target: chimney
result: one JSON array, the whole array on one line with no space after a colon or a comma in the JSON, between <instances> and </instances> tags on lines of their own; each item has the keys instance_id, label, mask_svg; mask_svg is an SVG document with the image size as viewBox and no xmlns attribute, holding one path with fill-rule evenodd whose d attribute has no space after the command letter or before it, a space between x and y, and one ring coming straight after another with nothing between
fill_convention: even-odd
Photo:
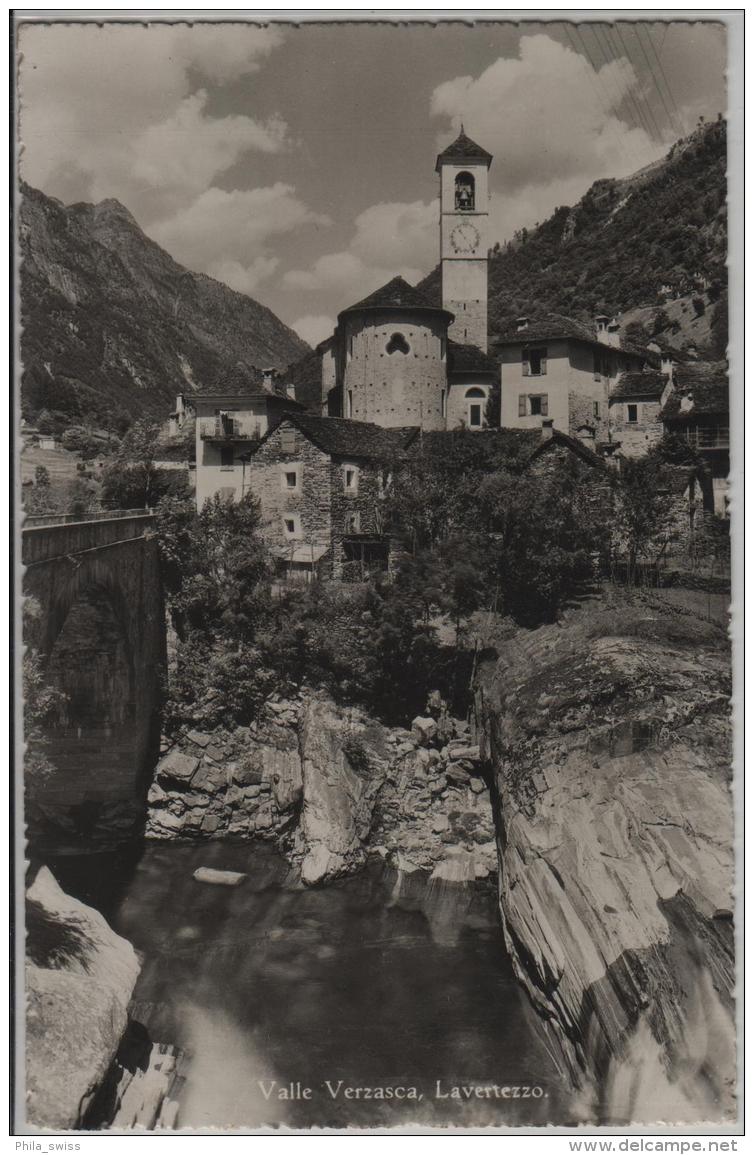
<instances>
[{"instance_id":1,"label":"chimney","mask_svg":"<svg viewBox=\"0 0 754 1155\"><path fill-rule=\"evenodd\" d=\"M529 325L529 320L528 316L522 316L518 318L516 323L517 327L517 332L521 332L527 330Z\"/></svg>"},{"instance_id":2,"label":"chimney","mask_svg":"<svg viewBox=\"0 0 754 1155\"><path fill-rule=\"evenodd\" d=\"M608 345L615 348L620 348L620 325L616 318L612 319L607 326L606 333L606 340Z\"/></svg>"},{"instance_id":3,"label":"chimney","mask_svg":"<svg viewBox=\"0 0 754 1155\"><path fill-rule=\"evenodd\" d=\"M609 318L604 314L597 314L594 319L594 325L597 340L605 344L609 344L608 333L608 324Z\"/></svg>"},{"instance_id":4,"label":"chimney","mask_svg":"<svg viewBox=\"0 0 754 1155\"><path fill-rule=\"evenodd\" d=\"M289 399L295 400L295 384L291 383L287 383L285 387L286 394Z\"/></svg>"},{"instance_id":5,"label":"chimney","mask_svg":"<svg viewBox=\"0 0 754 1155\"><path fill-rule=\"evenodd\" d=\"M696 360L698 357L698 352L697 347L695 343L691 342L686 347L686 352L691 359Z\"/></svg>"},{"instance_id":6,"label":"chimney","mask_svg":"<svg viewBox=\"0 0 754 1155\"><path fill-rule=\"evenodd\" d=\"M553 430L554 420L551 418L543 418L542 423L542 429L541 434L543 442L544 441L551 439L553 435Z\"/></svg>"},{"instance_id":7,"label":"chimney","mask_svg":"<svg viewBox=\"0 0 754 1155\"><path fill-rule=\"evenodd\" d=\"M666 352L661 355L661 373L669 378L672 378L674 367L674 361Z\"/></svg>"},{"instance_id":8,"label":"chimney","mask_svg":"<svg viewBox=\"0 0 754 1155\"><path fill-rule=\"evenodd\" d=\"M263 388L270 390L274 389L274 382L276 374L276 370L273 366L272 368L266 368L262 370L262 382Z\"/></svg>"}]
</instances>

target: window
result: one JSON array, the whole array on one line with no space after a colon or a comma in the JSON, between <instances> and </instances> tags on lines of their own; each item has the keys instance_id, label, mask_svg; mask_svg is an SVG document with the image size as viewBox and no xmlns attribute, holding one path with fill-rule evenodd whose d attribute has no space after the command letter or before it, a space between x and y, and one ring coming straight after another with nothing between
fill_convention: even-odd
<instances>
[{"instance_id":1,"label":"window","mask_svg":"<svg viewBox=\"0 0 754 1155\"><path fill-rule=\"evenodd\" d=\"M300 537L300 517L297 515L292 515L288 514L283 519L283 528L285 537L289 539L294 539Z\"/></svg>"},{"instance_id":2,"label":"window","mask_svg":"<svg viewBox=\"0 0 754 1155\"><path fill-rule=\"evenodd\" d=\"M281 490L291 493L299 492L301 487L302 465L299 463L286 463L280 467Z\"/></svg>"},{"instance_id":3,"label":"window","mask_svg":"<svg viewBox=\"0 0 754 1155\"><path fill-rule=\"evenodd\" d=\"M545 347L525 347L523 351L522 360L522 365L523 375L527 376L540 375L545 375L547 371L547 352Z\"/></svg>"},{"instance_id":4,"label":"window","mask_svg":"<svg viewBox=\"0 0 754 1155\"><path fill-rule=\"evenodd\" d=\"M410 351L410 347L404 336L401 333L397 332L392 334L386 346L386 352L391 355L397 352L407 355Z\"/></svg>"},{"instance_id":5,"label":"window","mask_svg":"<svg viewBox=\"0 0 754 1155\"><path fill-rule=\"evenodd\" d=\"M344 492L354 494L358 491L358 467L351 465L343 466L343 476Z\"/></svg>"},{"instance_id":6,"label":"window","mask_svg":"<svg viewBox=\"0 0 754 1155\"><path fill-rule=\"evenodd\" d=\"M385 493L389 489L392 479L391 469L387 468L380 468L378 472L378 489L380 493Z\"/></svg>"},{"instance_id":7,"label":"window","mask_svg":"<svg viewBox=\"0 0 754 1155\"><path fill-rule=\"evenodd\" d=\"M220 459L221 469L225 470L234 468L234 451L232 447L221 447L220 452Z\"/></svg>"},{"instance_id":8,"label":"window","mask_svg":"<svg viewBox=\"0 0 754 1155\"><path fill-rule=\"evenodd\" d=\"M484 390L478 387L473 387L466 390L465 396L468 402L468 424L469 428L481 428L483 424L483 411L486 398L486 394Z\"/></svg>"},{"instance_id":9,"label":"window","mask_svg":"<svg viewBox=\"0 0 754 1155\"><path fill-rule=\"evenodd\" d=\"M518 412L519 417L530 416L548 416L548 394L536 394L530 395L524 394L520 394Z\"/></svg>"},{"instance_id":10,"label":"window","mask_svg":"<svg viewBox=\"0 0 754 1155\"><path fill-rule=\"evenodd\" d=\"M627 404L626 409L626 419L627 423L638 423L638 404Z\"/></svg>"},{"instance_id":11,"label":"window","mask_svg":"<svg viewBox=\"0 0 754 1155\"><path fill-rule=\"evenodd\" d=\"M446 389L441 389L440 403L441 415L444 419L447 415L447 402Z\"/></svg>"},{"instance_id":12,"label":"window","mask_svg":"<svg viewBox=\"0 0 754 1155\"><path fill-rule=\"evenodd\" d=\"M455 179L455 206L456 210L465 211L473 211L475 206L475 180L471 173L467 172L460 172Z\"/></svg>"},{"instance_id":13,"label":"window","mask_svg":"<svg viewBox=\"0 0 754 1155\"><path fill-rule=\"evenodd\" d=\"M360 531L360 512L346 512L344 519L344 534L358 534Z\"/></svg>"},{"instance_id":14,"label":"window","mask_svg":"<svg viewBox=\"0 0 754 1155\"><path fill-rule=\"evenodd\" d=\"M348 418L352 418L353 414L353 391L348 389L347 394L347 414Z\"/></svg>"},{"instance_id":15,"label":"window","mask_svg":"<svg viewBox=\"0 0 754 1155\"><path fill-rule=\"evenodd\" d=\"M594 351L594 379L599 381L603 378L609 378L610 374L610 364L608 355L600 351Z\"/></svg>"},{"instance_id":16,"label":"window","mask_svg":"<svg viewBox=\"0 0 754 1155\"><path fill-rule=\"evenodd\" d=\"M599 401L593 401L593 414L594 418L599 419L600 415L600 405Z\"/></svg>"}]
</instances>

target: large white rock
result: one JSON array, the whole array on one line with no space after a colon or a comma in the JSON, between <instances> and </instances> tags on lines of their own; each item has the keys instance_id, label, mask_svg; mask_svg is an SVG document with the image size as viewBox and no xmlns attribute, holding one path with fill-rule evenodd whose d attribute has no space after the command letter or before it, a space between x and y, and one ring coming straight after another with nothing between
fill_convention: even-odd
<instances>
[{"instance_id":1,"label":"large white rock","mask_svg":"<svg viewBox=\"0 0 754 1155\"><path fill-rule=\"evenodd\" d=\"M134 948L110 928L103 915L63 892L48 868L41 868L28 892L28 898L41 906L46 913L71 931L81 943L81 957L66 958L58 968L40 966L26 960L26 1067L27 1121L32 1126L57 1130L77 1128L87 1106L113 1059L127 1023L127 1009L140 968Z\"/></svg>"}]
</instances>

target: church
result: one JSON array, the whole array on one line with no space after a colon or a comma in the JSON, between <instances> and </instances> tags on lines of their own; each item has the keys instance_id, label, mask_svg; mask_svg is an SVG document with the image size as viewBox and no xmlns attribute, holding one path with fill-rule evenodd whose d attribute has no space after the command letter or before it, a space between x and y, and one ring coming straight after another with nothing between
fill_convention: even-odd
<instances>
[{"instance_id":1,"label":"church","mask_svg":"<svg viewBox=\"0 0 754 1155\"><path fill-rule=\"evenodd\" d=\"M437 158L436 169L440 178L440 226L442 303L436 305L399 276L339 314L333 335L317 347L313 383L320 377L319 411L329 416L372 422L385 428L413 425L424 431L484 428L486 404L499 367L487 353L488 331L487 305L489 196L487 183L492 156L464 134L464 130Z\"/></svg>"},{"instance_id":2,"label":"church","mask_svg":"<svg viewBox=\"0 0 754 1155\"><path fill-rule=\"evenodd\" d=\"M672 366L662 366L665 375L647 372L647 350L632 347L621 338L617 321L598 315L591 326L555 315L518 319L513 331L495 333L493 357L488 350L489 153L461 130L458 137L437 156L441 292L435 301L399 276L340 312L333 334L282 375L266 369L261 384L229 382L221 394L196 394L196 497L198 509L214 493L238 500L251 491L260 501L266 539L284 577L309 581L314 574L350 581L392 566L389 528L384 523L385 498L394 470L428 438L464 429L473 434L490 428L550 441L601 468L625 440L626 453L642 453L663 434L658 414Z\"/></svg>"}]
</instances>

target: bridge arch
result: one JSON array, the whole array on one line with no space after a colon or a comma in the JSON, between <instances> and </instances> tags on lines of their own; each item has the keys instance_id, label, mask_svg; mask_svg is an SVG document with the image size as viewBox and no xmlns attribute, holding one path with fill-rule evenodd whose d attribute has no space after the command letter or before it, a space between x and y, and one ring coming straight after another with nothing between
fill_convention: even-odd
<instances>
[{"instance_id":1,"label":"bridge arch","mask_svg":"<svg viewBox=\"0 0 754 1155\"><path fill-rule=\"evenodd\" d=\"M130 518L106 518L66 525L36 526L23 530L24 593L36 601L35 641L50 683L62 689L66 698L48 732L48 753L54 769L39 792L46 821L80 835L126 835L139 826L144 814L146 794L159 749L160 704L165 656L164 607L153 518L140 513Z\"/></svg>"}]
</instances>

